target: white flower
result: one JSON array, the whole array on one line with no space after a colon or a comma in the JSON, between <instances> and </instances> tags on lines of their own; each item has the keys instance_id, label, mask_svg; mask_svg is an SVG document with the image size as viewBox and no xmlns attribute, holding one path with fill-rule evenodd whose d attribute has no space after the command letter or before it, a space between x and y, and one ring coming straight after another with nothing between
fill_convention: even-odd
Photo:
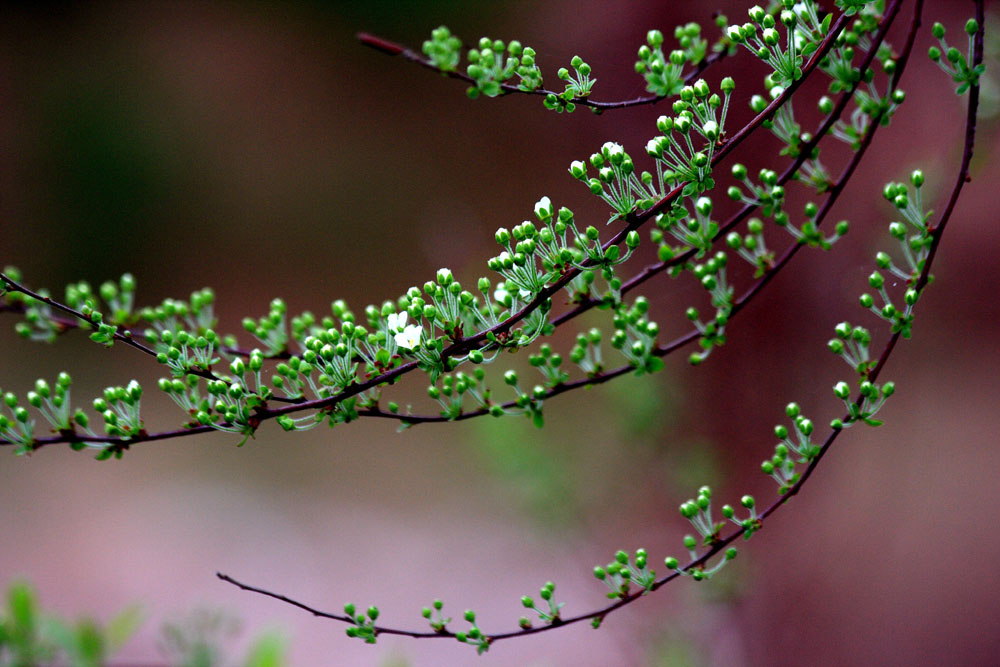
<instances>
[{"instance_id":1,"label":"white flower","mask_svg":"<svg viewBox=\"0 0 1000 667\"><path fill-rule=\"evenodd\" d=\"M519 292L521 299L526 301L530 299L533 295L531 291L521 288Z\"/></svg>"},{"instance_id":2,"label":"white flower","mask_svg":"<svg viewBox=\"0 0 1000 667\"><path fill-rule=\"evenodd\" d=\"M398 346L407 349L415 349L420 343L422 332L422 328L418 325L414 324L405 327L402 331L395 334L394 339Z\"/></svg>"},{"instance_id":3,"label":"white flower","mask_svg":"<svg viewBox=\"0 0 1000 667\"><path fill-rule=\"evenodd\" d=\"M602 147L602 151L606 158L611 159L611 155L612 156L624 153L623 147L619 144L614 142L606 142Z\"/></svg>"},{"instance_id":4,"label":"white flower","mask_svg":"<svg viewBox=\"0 0 1000 667\"><path fill-rule=\"evenodd\" d=\"M543 220L551 215L551 201L548 196L544 196L535 204L534 209L536 216Z\"/></svg>"},{"instance_id":5,"label":"white flower","mask_svg":"<svg viewBox=\"0 0 1000 667\"><path fill-rule=\"evenodd\" d=\"M387 322L388 330L392 332L398 332L403 330L407 319L407 311L403 311L398 313L390 313L387 318Z\"/></svg>"},{"instance_id":6,"label":"white flower","mask_svg":"<svg viewBox=\"0 0 1000 667\"><path fill-rule=\"evenodd\" d=\"M796 49L801 49L806 41L806 36L798 29L794 29L793 35L794 45Z\"/></svg>"}]
</instances>

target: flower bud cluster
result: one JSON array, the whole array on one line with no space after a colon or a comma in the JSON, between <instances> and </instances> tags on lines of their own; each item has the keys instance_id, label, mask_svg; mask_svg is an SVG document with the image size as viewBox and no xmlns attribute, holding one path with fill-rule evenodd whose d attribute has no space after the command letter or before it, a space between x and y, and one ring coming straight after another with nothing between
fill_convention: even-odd
<instances>
[{"instance_id":1,"label":"flower bud cluster","mask_svg":"<svg viewBox=\"0 0 1000 667\"><path fill-rule=\"evenodd\" d=\"M687 64L697 65L704 59L707 49L707 43L701 36L701 27L696 22L675 28L675 37L682 48L671 51L667 57L662 50L664 35L658 30L650 30L647 34L647 44L640 47L638 51L638 60L635 64L635 71L643 75L647 83L646 90L660 97L670 97L676 95L684 85L683 67Z\"/></svg>"},{"instance_id":2,"label":"flower bud cluster","mask_svg":"<svg viewBox=\"0 0 1000 667\"><path fill-rule=\"evenodd\" d=\"M835 327L835 337L829 340L828 347L832 352L843 359L854 371L863 376L867 374L874 362L871 360L869 347L871 340L871 335L868 329L860 326L852 326L848 321L843 321Z\"/></svg>"},{"instance_id":3,"label":"flower bud cluster","mask_svg":"<svg viewBox=\"0 0 1000 667\"><path fill-rule=\"evenodd\" d=\"M36 380L33 390L27 392L26 399L29 406L42 415L55 431L66 434L75 433L77 427L82 428L89 436L94 434L89 428L89 419L84 411L78 408L74 410L71 405L70 394L71 377L66 372L60 372L54 386L43 379ZM27 407L21 405L17 396L12 392L4 392L0 388L0 399L9 416L0 411L0 439L19 444L14 452L17 456L31 452L35 443L34 432L34 422ZM78 450L87 446L81 442L74 442L73 448Z\"/></svg>"},{"instance_id":4,"label":"flower bud cluster","mask_svg":"<svg viewBox=\"0 0 1000 667\"><path fill-rule=\"evenodd\" d=\"M819 26L806 25L800 29L800 14L792 11L793 4L779 9L778 18L756 5L747 10L751 22L727 27L726 34L731 42L742 45L758 58L772 67L769 77L770 85L787 86L802 77L803 58L816 50L818 41L822 36ZM813 18L806 13L806 18Z\"/></svg>"},{"instance_id":5,"label":"flower bud cluster","mask_svg":"<svg viewBox=\"0 0 1000 667\"><path fill-rule=\"evenodd\" d=\"M467 89L467 93L470 98L477 98L480 94L490 97L495 97L503 93L502 85L517 75L520 80L518 88L525 91L532 91L542 86L542 76L535 63L535 51L529 47L524 47L516 40L506 44L501 40L482 37L475 48L469 50L467 54L468 64L466 72L475 85Z\"/></svg>"},{"instance_id":6,"label":"flower bud cluster","mask_svg":"<svg viewBox=\"0 0 1000 667\"><path fill-rule=\"evenodd\" d=\"M125 387L119 386L108 387L104 391L102 397L94 399L92 405L94 410L103 417L105 425L105 432L109 435L127 440L140 435L143 430L143 422L140 416L140 402L142 394L142 388L137 381L131 380Z\"/></svg>"},{"instance_id":7,"label":"flower bud cluster","mask_svg":"<svg viewBox=\"0 0 1000 667\"><path fill-rule=\"evenodd\" d=\"M561 68L556 72L559 79L566 82L565 90L558 95L552 94L547 95L544 101L545 107L558 112L566 111L570 113L574 111L576 106L573 101L589 97L593 86L596 82L596 78L591 77L591 67L576 54L571 60L572 74L565 68Z\"/></svg>"},{"instance_id":8,"label":"flower bud cluster","mask_svg":"<svg viewBox=\"0 0 1000 667\"><path fill-rule=\"evenodd\" d=\"M486 636L478 626L476 622L476 615L474 611L470 610L466 610L463 615L464 620L471 625L470 630L464 631L456 632L456 638L459 642L469 644L476 647L478 656L489 650L490 642L490 638Z\"/></svg>"},{"instance_id":9,"label":"flower bud cluster","mask_svg":"<svg viewBox=\"0 0 1000 667\"><path fill-rule=\"evenodd\" d=\"M485 384L485 371L478 366L469 374L458 370L455 374L444 374L439 379L440 387L434 384L428 386L428 396L439 403L442 409L440 415L450 419L456 419L464 413L464 399L467 395L471 397L476 407L489 410L493 407L499 407L492 403L490 390Z\"/></svg>"},{"instance_id":10,"label":"flower bud cluster","mask_svg":"<svg viewBox=\"0 0 1000 667\"><path fill-rule=\"evenodd\" d=\"M648 592L656 582L656 573L648 568L648 557L645 549L640 548L635 552L634 559L625 550L620 550L615 553L613 561L604 566L594 566L593 573L596 578L604 582L610 589L606 596L610 599L618 599L628 596L633 583Z\"/></svg>"},{"instance_id":11,"label":"flower bud cluster","mask_svg":"<svg viewBox=\"0 0 1000 667\"><path fill-rule=\"evenodd\" d=\"M441 26L431 32L431 39L424 41L422 45L422 51L428 58L431 64L444 72L455 71L461 59L461 40L452 34L446 26Z\"/></svg>"},{"instance_id":12,"label":"flower bud cluster","mask_svg":"<svg viewBox=\"0 0 1000 667\"><path fill-rule=\"evenodd\" d=\"M375 606L370 606L365 613L359 612L353 603L349 603L344 606L344 612L350 624L345 630L347 636L353 638L358 638L369 644L375 644L377 635L375 623L379 615L379 609Z\"/></svg>"},{"instance_id":13,"label":"flower bud cluster","mask_svg":"<svg viewBox=\"0 0 1000 667\"><path fill-rule=\"evenodd\" d=\"M167 330L176 331L183 329L202 335L208 330L217 327L217 320L214 314L214 291L207 287L191 293L189 301L167 298L159 306L142 308L138 314L139 318L151 326L155 331L160 332Z\"/></svg>"},{"instance_id":14,"label":"flower bud cluster","mask_svg":"<svg viewBox=\"0 0 1000 667\"><path fill-rule=\"evenodd\" d=\"M613 321L614 331L610 340L611 347L620 351L639 374L656 372L663 368L663 361L657 354L656 339L659 333L659 327L657 323L648 319L649 303L646 297L638 296L630 309L623 303L618 304Z\"/></svg>"},{"instance_id":15,"label":"flower bud cluster","mask_svg":"<svg viewBox=\"0 0 1000 667\"><path fill-rule=\"evenodd\" d=\"M813 422L801 413L801 409L797 403L792 402L787 405L785 411L787 416L793 421L794 439L790 436L789 430L784 425L775 425L774 433L779 442L775 447L774 455L761 464L761 470L773 478L779 485L779 494L787 493L801 477L801 473L797 469L798 464L811 462L820 454L820 446L812 442L811 436L815 429Z\"/></svg>"},{"instance_id":16,"label":"flower bud cluster","mask_svg":"<svg viewBox=\"0 0 1000 667\"><path fill-rule=\"evenodd\" d=\"M206 329L203 335L194 334L185 330L175 331L164 329L158 332L154 329L147 329L145 333L145 341L152 345L158 362L169 367L174 377L180 377L192 372L208 372L212 365L220 361L216 354L221 344L219 337L212 329Z\"/></svg>"},{"instance_id":17,"label":"flower bud cluster","mask_svg":"<svg viewBox=\"0 0 1000 667\"><path fill-rule=\"evenodd\" d=\"M980 76L985 72L985 64L973 66L974 42L975 35L980 31L980 25L975 19L969 18L963 28L969 42L965 54L955 47L949 47L945 39L945 27L940 23L935 23L932 28L932 34L939 42L939 46L933 46L928 49L929 58L934 62L957 83L956 94L961 95L968 91L970 87L978 85Z\"/></svg>"},{"instance_id":18,"label":"flower bud cluster","mask_svg":"<svg viewBox=\"0 0 1000 667\"><path fill-rule=\"evenodd\" d=\"M763 222L758 217L752 217L747 223L747 233L743 236L735 231L729 233L726 237L726 245L755 268L754 278L759 278L772 268L775 260L774 252L768 249L763 234Z\"/></svg>"},{"instance_id":19,"label":"flower bud cluster","mask_svg":"<svg viewBox=\"0 0 1000 667\"><path fill-rule=\"evenodd\" d=\"M539 609L532 597L527 595L522 596L521 603L524 608L534 610L538 615L539 619L542 623L550 625L559 622L560 618L560 611L565 603L556 603L553 596L555 587L555 583L548 581L539 589L539 595L545 603L546 609ZM519 618L519 626L523 629L530 629L532 626L531 621L526 617Z\"/></svg>"}]
</instances>

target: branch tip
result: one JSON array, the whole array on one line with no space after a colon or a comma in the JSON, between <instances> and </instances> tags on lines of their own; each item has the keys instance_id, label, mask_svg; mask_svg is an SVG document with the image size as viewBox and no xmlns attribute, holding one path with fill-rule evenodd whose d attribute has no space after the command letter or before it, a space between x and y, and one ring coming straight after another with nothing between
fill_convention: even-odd
<instances>
[{"instance_id":1,"label":"branch tip","mask_svg":"<svg viewBox=\"0 0 1000 667\"><path fill-rule=\"evenodd\" d=\"M360 43L364 45L384 53L391 56L400 55L405 50L402 46L366 32L359 32L356 36Z\"/></svg>"}]
</instances>

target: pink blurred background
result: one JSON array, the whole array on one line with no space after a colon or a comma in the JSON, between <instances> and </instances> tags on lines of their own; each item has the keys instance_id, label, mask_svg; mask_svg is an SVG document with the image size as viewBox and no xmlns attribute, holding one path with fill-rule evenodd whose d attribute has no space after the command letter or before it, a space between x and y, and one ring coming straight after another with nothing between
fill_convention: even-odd
<instances>
[{"instance_id":1,"label":"pink blurred background","mask_svg":"<svg viewBox=\"0 0 1000 667\"><path fill-rule=\"evenodd\" d=\"M118 662L156 662L159 627L195 608L225 609L244 621L244 639L275 628L289 640L291 664L470 664L474 650L454 642L381 638L375 648L345 637L343 626L219 582L216 570L337 613L345 602L379 605L388 625L420 629L419 609L440 596L453 617L473 607L487 632L514 629L523 595L554 579L569 616L604 604L604 589L589 572L620 548L681 556L685 524L675 507L708 482L720 504L749 492L770 503L775 485L757 471L786 402L796 399L818 424L840 414L829 387L850 374L824 347L835 323L847 318L885 334L856 304L893 214L880 195L882 184L923 168L933 208L941 210L959 160L965 103L927 59L925 34L901 83L909 97L834 210L853 230L831 253L804 252L730 328L728 345L695 370L678 357L656 378L631 378L549 402L544 431L514 419L423 426L397 435L392 423L362 423L290 436L269 423L241 450L225 435L143 444L117 462L100 463L64 447L0 460L0 586L24 577L36 584L46 608L63 615L108 617L132 602L141 604L147 619ZM643 93L632 63L647 30L698 20L714 35L705 3L443 2L397 3L119 3L5 7L0 24L0 264L16 264L35 287L136 275L142 305L212 285L223 331L239 331L243 315L263 316L272 297L323 315L334 297L349 298L355 310L397 295L445 265L471 285L495 250L493 230L525 220L542 194L600 225L606 213L565 170L608 140L620 140L638 161L661 107L565 116L547 112L536 99L467 100L462 85L360 46L353 35L362 29L416 47L442 22L470 44L483 33L533 46L549 83L576 52L595 68L595 100L621 99ZM1000 647L995 560L998 544L988 512L998 504L998 326L995 198L996 88L988 81L974 172L939 252L935 283L921 301L913 340L901 344L883 377L898 383L880 429L851 429L805 488L711 583L678 582L607 619L599 633L584 625L495 645L483 665L657 664L994 664ZM162 371L128 348L104 350L73 333L51 348L21 341L8 315L0 328L0 387L23 394L37 378L72 373L75 400L84 405L106 385L145 382L144 418L151 431L174 427L182 415L154 386ZM686 279L648 285L665 340L685 331L684 307L708 308L703 291ZM744 52L710 76L737 79L731 127L749 118L747 102L766 72ZM928 2L925 21L944 20L955 43L972 2ZM751 169L784 167L771 138L759 137L738 154ZM425 412L424 381L413 378L396 395ZM823 152L831 173L839 173L846 152L832 147ZM741 2L710 4L742 21ZM583 326L605 324L592 312ZM795 109L814 119L805 100Z\"/></svg>"}]
</instances>

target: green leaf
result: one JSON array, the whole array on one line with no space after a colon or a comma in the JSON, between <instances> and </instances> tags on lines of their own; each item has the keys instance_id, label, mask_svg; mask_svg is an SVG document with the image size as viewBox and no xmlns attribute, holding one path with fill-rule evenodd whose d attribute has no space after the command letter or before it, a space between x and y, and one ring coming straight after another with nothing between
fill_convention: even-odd
<instances>
[{"instance_id":1,"label":"green leaf","mask_svg":"<svg viewBox=\"0 0 1000 667\"><path fill-rule=\"evenodd\" d=\"M105 641L102 633L93 620L85 619L78 623L75 634L75 646L73 651L78 665L98 667L104 663L105 651Z\"/></svg>"},{"instance_id":2,"label":"green leaf","mask_svg":"<svg viewBox=\"0 0 1000 667\"><path fill-rule=\"evenodd\" d=\"M287 664L285 657L286 646L282 637L276 634L265 634L258 638L250 649L245 662L246 667L281 667Z\"/></svg>"},{"instance_id":3,"label":"green leaf","mask_svg":"<svg viewBox=\"0 0 1000 667\"><path fill-rule=\"evenodd\" d=\"M29 584L22 582L11 584L8 594L8 610L14 625L20 630L19 634L32 631L37 621L37 603L34 591Z\"/></svg>"},{"instance_id":4,"label":"green leaf","mask_svg":"<svg viewBox=\"0 0 1000 667\"><path fill-rule=\"evenodd\" d=\"M113 617L108 623L105 629L105 638L111 651L117 650L129 639L133 636L140 626L143 620L140 607L133 605L126 608Z\"/></svg>"}]
</instances>

